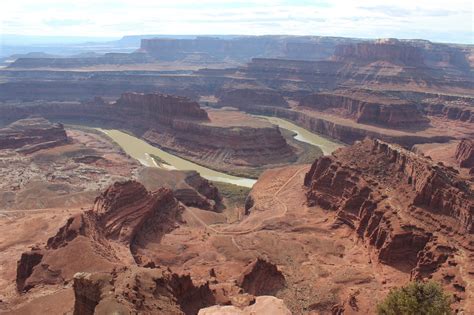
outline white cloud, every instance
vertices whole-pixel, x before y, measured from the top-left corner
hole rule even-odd
[[[131,34],[286,34],[372,37],[426,38],[431,40],[473,42],[473,5],[471,1],[459,0],[450,0],[447,7],[446,1],[434,0],[385,0],[382,6],[380,0],[338,1],[328,1],[282,0],[278,1],[262,0],[219,1],[215,0],[182,0],[168,1],[120,0],[113,1],[79,0],[16,0],[3,3],[0,15],[0,33],[8,34],[78,36],[119,36]]]

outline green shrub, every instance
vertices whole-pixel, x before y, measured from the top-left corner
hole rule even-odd
[[[445,293],[440,285],[434,282],[412,282],[403,287],[391,290],[383,302],[378,305],[377,309],[378,315],[447,315],[452,313],[450,307],[451,301],[451,297]]]

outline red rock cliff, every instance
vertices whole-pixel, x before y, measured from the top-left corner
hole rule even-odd
[[[41,149],[52,147],[65,144],[68,142],[68,138],[62,124],[52,123],[41,117],[31,117],[19,120],[11,124],[4,128],[0,129],[0,149],[16,149],[20,152],[27,153],[31,153]]]
[[[472,168],[474,167],[474,140],[470,139],[464,139],[458,144],[455,155],[456,159],[461,167]]]
[[[206,111],[200,108],[199,104],[188,99],[188,98],[163,94],[157,93],[148,94],[136,93],[123,93],[116,103],[122,110],[129,110],[131,114],[139,115],[145,118],[154,118],[158,120],[162,119],[164,117],[170,119],[182,119],[205,120],[209,120]]]
[[[341,61],[349,61],[351,60],[359,62],[387,61],[394,63],[399,63],[406,65],[423,66],[424,64],[422,52],[419,48],[406,43],[401,42],[395,39],[385,39],[374,42],[366,42],[354,44],[336,46],[333,59]]]
[[[381,100],[367,98],[367,99],[345,95],[341,95],[330,93],[315,93],[302,98],[298,106],[307,107],[322,111],[333,112],[338,115],[347,116],[360,123],[378,124],[392,126],[392,127],[425,123],[428,121],[417,109],[414,104],[410,104],[404,101],[396,99],[379,99]]]
[[[337,226],[344,224],[350,226],[377,251],[378,260],[404,270],[412,270],[415,276],[425,276],[437,271],[440,266],[450,259],[460,243],[465,244],[462,235],[472,235],[474,231],[473,219],[474,207],[473,193],[469,186],[461,181],[453,170],[433,163],[428,159],[417,155],[400,147],[377,140],[365,140],[350,147],[338,150],[331,156],[322,157],[314,163],[305,178],[305,184],[308,188],[307,199],[309,205],[315,205],[336,211],[338,219],[333,225]],[[439,246],[443,246],[447,249],[437,254]]]
[[[107,270],[124,263],[130,264],[129,259],[135,260],[136,264],[141,264],[143,259],[139,252],[141,247],[148,242],[159,242],[164,234],[175,228],[177,223],[181,221],[180,215],[183,209],[173,195],[171,189],[163,188],[149,193],[142,184],[134,181],[116,182],[97,198],[93,209],[71,217],[55,236],[51,237],[43,249],[37,249],[23,254],[18,264],[17,271],[17,287],[19,291],[26,291],[39,284],[49,284],[60,283],[71,278],[75,272],[92,270],[96,271]],[[125,256],[128,261],[121,261]]]

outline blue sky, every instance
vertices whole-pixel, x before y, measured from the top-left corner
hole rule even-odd
[[[243,34],[251,35],[280,34],[338,36],[369,38],[391,37],[404,38],[418,38],[444,42],[474,43],[473,32],[473,2],[469,0],[387,0],[383,1],[367,0],[339,0],[335,1],[285,0],[242,0],[238,1],[210,0],[170,0],[166,1],[154,0],[101,0],[15,0],[2,2],[0,10],[0,34],[42,35],[55,36],[79,36],[120,37],[124,35],[147,34]]]

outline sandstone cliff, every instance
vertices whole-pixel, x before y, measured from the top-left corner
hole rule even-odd
[[[183,209],[173,195],[171,190],[163,188],[153,192],[148,192],[140,183],[133,181],[115,183],[97,198],[93,209],[71,217],[55,236],[51,237],[44,248],[39,248],[23,254],[18,264],[17,273],[17,287],[19,291],[26,291],[39,284],[48,284],[61,283],[70,279],[78,271],[105,271],[125,263],[146,263],[138,252],[141,247],[146,245],[148,241],[159,242],[164,234],[175,228],[177,223],[181,221],[180,215]]]
[[[316,133],[324,135],[341,141],[350,144],[368,137],[375,138],[379,138],[389,142],[396,143],[408,147],[418,143],[439,142],[443,143],[453,139],[453,137],[448,135],[431,135],[427,136],[412,134],[408,132],[404,133],[399,132],[395,134],[361,126],[351,126],[327,117],[323,117],[316,112],[311,113],[290,109],[280,108],[276,108],[268,106],[255,106],[250,112],[257,114],[272,116],[288,119],[303,127]]]
[[[366,99],[334,93],[319,93],[306,96],[301,99],[299,106],[311,108],[316,110],[332,112],[338,115],[349,117],[359,123],[374,124],[395,127],[425,124],[429,121],[417,110],[415,105],[398,99],[376,98],[367,95]]]
[[[406,43],[401,42],[395,39],[388,39],[386,40],[381,40],[374,42],[366,42],[349,45],[341,45],[336,47],[333,58],[336,60],[343,61],[370,62],[383,60],[395,63],[400,63],[404,65],[420,66],[424,66],[424,62],[421,49],[418,48]]]
[[[231,126],[226,127],[204,124],[198,124],[187,121],[174,121],[170,129],[150,129],[142,137],[149,142],[167,150],[186,157],[196,162],[205,164],[214,169],[224,169],[230,165],[237,167],[257,167],[269,164],[287,163],[289,161],[294,161],[296,157],[292,149],[287,143],[276,126],[257,127]]]
[[[150,94],[132,93],[124,93],[116,102],[117,107],[128,117],[133,120],[135,115],[142,119],[146,118],[158,121],[163,121],[175,119],[209,120],[206,111],[200,108],[199,104],[188,99],[188,98],[157,93]]]
[[[66,144],[68,142],[68,138],[62,124],[54,124],[41,117],[29,117],[17,121],[0,130],[0,149],[15,149],[19,152],[27,154],[43,149]]]
[[[463,139],[457,146],[455,155],[456,159],[461,167],[472,168],[474,168],[474,140],[470,139]]]
[[[401,270],[411,271],[414,278],[423,278],[446,274],[451,266],[455,266],[454,256],[459,249],[464,247],[469,256],[472,250],[469,240],[474,232],[473,218],[474,208],[473,192],[466,183],[461,180],[453,169],[435,164],[430,160],[394,145],[377,140],[365,140],[350,147],[338,150],[331,156],[326,156],[315,161],[305,178],[305,184],[308,188],[307,201],[309,205],[314,205],[337,212],[337,219],[333,226],[348,225],[368,244],[375,250],[378,260]],[[456,285],[465,286],[459,275],[447,282],[455,293],[462,296]]]

